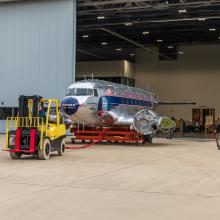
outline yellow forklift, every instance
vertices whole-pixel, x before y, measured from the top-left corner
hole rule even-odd
[[[59,112],[59,104],[58,100],[52,99],[44,99],[40,96],[35,95],[33,96],[20,96],[19,99],[18,117],[11,117],[7,118],[6,127],[6,146],[5,150],[9,152],[12,159],[20,159],[24,155],[32,155],[42,160],[46,160],[50,158],[51,152],[57,151],[59,156],[63,155],[65,151],[65,147],[66,129]]]

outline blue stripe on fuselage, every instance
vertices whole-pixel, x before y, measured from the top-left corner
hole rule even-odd
[[[154,105],[155,104],[151,101],[140,100],[128,98],[115,96],[103,96],[106,98],[108,105],[108,111],[120,105],[124,105],[137,106],[144,107],[148,108],[146,107],[152,108]],[[101,105],[99,105],[99,110],[101,109]]]

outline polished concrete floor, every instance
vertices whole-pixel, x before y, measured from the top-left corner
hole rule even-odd
[[[68,150],[64,157],[53,156],[50,160],[46,161],[35,160],[30,157],[15,161],[11,161],[7,152],[0,152],[0,220],[7,220],[15,219],[24,220],[49,220],[88,220],[137,220],[141,219],[158,220],[220,220],[220,153],[217,149],[214,141],[201,141],[154,139],[154,144],[150,146],[120,145],[97,145],[90,148],[78,150]],[[4,146],[4,136],[0,136],[0,145]]]

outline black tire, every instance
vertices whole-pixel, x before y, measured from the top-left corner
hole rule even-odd
[[[22,153],[20,152],[10,152],[10,155],[11,159],[15,160],[20,159],[21,159],[22,155]]]
[[[51,152],[51,143],[49,139],[47,138],[43,140],[43,147],[42,151],[40,150],[38,151],[38,155],[39,159],[44,160],[48,160],[50,158]]]
[[[148,140],[149,145],[150,144],[154,143],[153,142],[153,138],[150,134]]]
[[[153,136],[151,134],[149,135],[144,135],[144,141],[141,143],[143,144],[147,143],[152,144],[153,140]]]
[[[63,156],[65,152],[65,140],[64,138],[61,142],[60,147],[58,150],[58,154],[59,156]]]

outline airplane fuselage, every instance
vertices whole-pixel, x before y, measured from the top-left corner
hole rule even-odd
[[[157,98],[153,93],[137,88],[113,83],[105,81],[97,80],[85,80],[72,84],[68,89],[67,96],[63,100],[61,106],[63,111],[72,121],[76,123],[80,123],[91,126],[98,125],[130,125],[133,123],[134,115],[138,112],[144,109],[148,109],[152,110],[156,107],[158,103]]]

